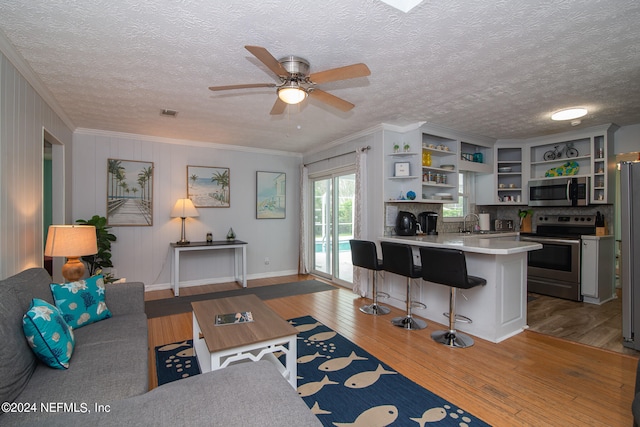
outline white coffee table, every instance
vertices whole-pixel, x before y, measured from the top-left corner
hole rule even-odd
[[[236,362],[266,359],[273,361],[295,390],[297,386],[297,368],[296,364],[297,354],[296,329],[272,310],[255,295],[251,294],[242,296],[194,302],[191,304],[193,309],[193,337],[194,347],[202,373],[224,368]],[[217,326],[213,325],[216,314],[252,311],[254,322]],[[286,355],[284,365],[273,355],[278,351]]]

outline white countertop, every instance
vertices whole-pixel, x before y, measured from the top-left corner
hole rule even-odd
[[[480,234],[444,233],[435,236],[429,235],[405,236],[383,236],[379,238],[382,241],[401,243],[417,246],[436,247],[458,249],[468,252],[498,255],[508,255],[542,249],[542,245],[534,242],[522,242],[516,240],[518,233],[514,232],[510,233]]]

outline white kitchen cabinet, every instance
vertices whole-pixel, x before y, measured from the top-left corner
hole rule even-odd
[[[526,178],[523,174],[524,170],[523,152],[521,147],[495,147],[495,164],[494,166],[495,174],[481,175],[476,175],[476,203],[480,205],[506,204],[511,205],[527,205]]]
[[[528,141],[530,152],[530,173],[527,179],[551,179],[546,174],[557,168],[561,168],[568,162],[576,162],[579,167],[575,176],[589,177],[590,181],[589,204],[612,204],[615,197],[615,156],[613,152],[613,135],[618,126],[614,125],[603,125],[565,133],[560,135],[530,139]],[[577,150],[573,157],[567,157],[568,147]],[[554,160],[546,155],[550,152],[557,153]]]
[[[581,291],[584,302],[595,304],[601,304],[615,298],[615,283],[614,266],[615,262],[614,243],[614,235],[600,236],[582,236],[581,267]]]

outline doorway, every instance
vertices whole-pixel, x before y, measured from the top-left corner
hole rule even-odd
[[[312,206],[312,228],[313,238],[309,240],[311,245],[310,253],[312,254],[311,267],[312,273],[343,284],[353,284],[353,270],[349,240],[353,238],[355,195],[355,174],[352,168],[328,174],[310,177],[311,200]]]
[[[42,160],[43,175],[42,190],[42,202],[43,252],[46,242],[49,225],[56,224],[66,224],[65,220],[64,161],[64,145],[44,128],[42,138],[43,143]],[[52,276],[56,276],[55,272],[60,272],[64,263],[64,258],[57,257],[52,259],[49,257],[43,257],[43,265]]]

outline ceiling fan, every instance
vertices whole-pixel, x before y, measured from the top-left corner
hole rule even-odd
[[[270,115],[282,114],[288,104],[296,104],[301,102],[308,96],[318,100],[345,112],[353,108],[354,104],[317,88],[316,85],[324,83],[366,76],[370,75],[370,70],[364,63],[360,63],[309,74],[310,66],[309,62],[301,57],[289,56],[277,60],[265,48],[257,46],[244,46],[248,51],[275,73],[280,80],[280,84],[270,83],[244,84],[208,87],[213,91],[269,87],[277,87],[278,96],[271,110]]]

